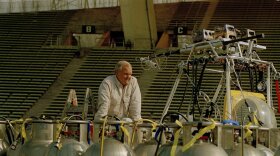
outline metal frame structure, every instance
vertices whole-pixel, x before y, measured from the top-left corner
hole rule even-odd
[[[218,39],[218,40],[205,41],[189,45],[184,48],[179,50],[179,53],[185,53],[190,52],[189,57],[186,63],[182,62],[178,64],[179,72],[175,81],[171,92],[166,103],[160,122],[161,124],[163,121],[163,117],[167,114],[174,95],[178,86],[181,77],[183,73],[183,68],[185,68],[193,55],[196,55],[196,51],[205,51],[205,49],[211,50],[211,55],[215,60],[224,59],[226,62],[226,70],[224,74],[226,79],[225,86],[226,86],[227,112],[229,111],[228,118],[231,119],[232,108],[231,97],[230,90],[231,92],[231,74],[232,72],[236,74],[234,69],[235,63],[234,65],[234,60],[238,60],[242,62],[267,64],[267,77],[266,81],[267,85],[267,104],[271,107],[273,107],[271,95],[271,68],[274,74],[274,78],[278,78],[280,75],[275,68],[272,62],[262,61],[257,55],[257,59],[252,58],[253,50],[262,50],[267,48],[260,45],[254,44],[254,40],[252,39],[265,37],[262,33],[261,35],[252,36],[250,37],[237,39],[235,40],[231,40],[227,38]],[[234,44],[237,48],[232,52],[227,45],[230,44]],[[245,57],[242,53],[245,48],[246,47],[247,52],[249,55]],[[239,87],[242,95],[242,88],[237,79],[238,88]],[[200,54],[196,57],[203,57],[210,54]],[[228,47],[224,50],[221,50],[221,46],[225,46]],[[219,85],[214,96],[218,96],[216,94],[220,89]],[[242,51],[241,46],[244,46]],[[251,41],[245,42],[247,40]]]

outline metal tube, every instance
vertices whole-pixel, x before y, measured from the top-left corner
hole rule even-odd
[[[267,68],[267,83],[266,81],[267,87],[267,103],[272,109],[271,98],[271,93],[270,78],[270,65],[268,65]]]
[[[260,63],[269,64],[267,65],[273,64],[271,62],[260,60],[255,59],[251,59],[243,57],[233,56],[220,56],[216,58],[218,59],[223,58],[227,58],[236,60],[247,61]]]
[[[253,45],[254,45],[254,41],[252,40],[253,41],[249,41],[248,51],[249,53],[252,53]],[[249,57],[251,61],[252,57],[252,54],[250,54],[250,57]]]
[[[224,75],[223,73],[219,83],[214,95],[211,101],[214,103],[216,103],[217,98],[223,85],[224,81]]]
[[[160,124],[164,123],[163,122],[163,119],[164,117],[167,113],[171,103],[174,95],[176,91],[180,81],[181,76],[183,72],[182,66],[181,68],[179,65],[179,74],[178,74],[174,84],[171,92],[167,101],[163,112],[161,117]]]
[[[226,67],[226,98],[227,106],[227,110],[226,114],[227,112],[227,117],[224,117],[230,119],[232,118],[231,115],[232,108],[231,103],[231,96],[230,92],[231,88],[230,81],[230,61],[229,63],[228,59],[225,60],[227,60]]]

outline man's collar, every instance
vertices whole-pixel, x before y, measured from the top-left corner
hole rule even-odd
[[[116,75],[114,75],[115,80],[117,82],[117,85],[118,87],[124,88],[127,86],[131,83],[131,80],[128,83],[126,86],[123,86],[118,79]],[[131,79],[132,79],[132,78]]]
[[[123,86],[118,79],[116,75],[114,75],[114,78],[117,84],[117,86],[123,88]]]

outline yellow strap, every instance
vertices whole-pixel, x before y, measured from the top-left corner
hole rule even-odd
[[[183,128],[183,126],[181,122],[177,120],[174,122],[179,126],[181,127],[179,128]]]
[[[244,139],[250,136],[251,136],[252,132],[249,128],[252,124],[250,121],[247,125],[244,126],[246,127],[244,127],[246,131],[244,138]]]
[[[24,121],[23,118],[20,118],[20,119],[12,121],[9,122],[12,124],[16,124],[18,122],[23,122]]]
[[[143,121],[150,122],[152,125],[152,131],[156,130],[156,128],[158,124],[155,122],[151,120],[147,119],[140,119],[139,122]]]
[[[131,142],[130,146],[132,146],[134,142],[134,139],[137,127],[137,123],[135,123],[135,126],[134,124],[133,128],[130,144]]]
[[[176,120],[175,123],[181,127],[175,132],[175,134],[173,144],[171,150],[170,156],[175,156],[176,155],[176,151],[179,139],[180,133],[183,127],[180,121]]]
[[[20,122],[18,123],[23,122],[23,118],[20,118],[20,119],[12,121],[9,122],[12,124],[17,124],[18,122]],[[16,129],[14,129],[16,133],[17,134],[21,131],[21,127],[19,126],[14,126],[12,127]]]
[[[32,119],[31,118],[27,118],[27,120],[26,118],[22,124],[21,129],[21,134],[25,141],[27,141],[27,136],[26,132],[25,125],[28,121],[32,121]]]
[[[108,116],[106,116],[103,122],[102,132],[101,141],[100,155],[101,156],[103,156],[104,140],[105,132],[105,128],[107,121]]]
[[[55,137],[55,139],[59,139],[58,138],[62,130],[64,124],[65,124],[67,123],[62,124],[64,123],[58,123],[60,124],[56,125],[57,130],[55,134],[56,134]],[[65,120],[69,117],[65,117],[61,120],[67,122]]]
[[[55,139],[59,139],[58,138],[62,129],[63,125],[64,124],[60,123],[56,125],[57,130],[55,134],[56,134],[55,137]]]
[[[63,123],[56,124],[58,125],[56,125],[57,131],[55,133],[55,138],[57,142],[59,138],[61,134],[60,134],[62,131],[63,126],[66,125],[66,119],[67,120],[70,118],[66,117],[65,117],[61,120],[64,121],[65,121],[64,125]],[[62,143],[60,142],[58,142],[57,147],[59,151],[62,147]]]
[[[130,135],[128,131],[123,125],[122,123],[120,127],[121,129],[127,137],[128,139],[127,138],[128,142],[128,145],[130,145]]]
[[[135,132],[137,128],[137,125],[143,122],[143,121],[150,122],[152,125],[152,131],[151,129],[152,133],[155,129],[156,131],[157,123],[151,120],[147,119],[142,119],[142,118],[136,122],[135,121],[135,125],[133,129],[133,132],[131,138],[131,142],[130,140],[131,146],[133,144],[135,135]]]
[[[210,119],[212,123],[213,124],[211,124],[208,126],[200,130],[199,133],[198,133],[192,138],[190,142],[183,146],[182,151],[183,152],[184,152],[192,146],[196,141],[198,139],[204,135],[207,131],[214,129],[216,125],[214,120],[212,119]]]

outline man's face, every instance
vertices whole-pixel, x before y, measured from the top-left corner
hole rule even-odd
[[[122,70],[117,71],[116,74],[117,77],[120,82],[123,86],[126,86],[129,82],[131,78],[132,74],[132,68],[128,65],[124,65],[122,68]]]

